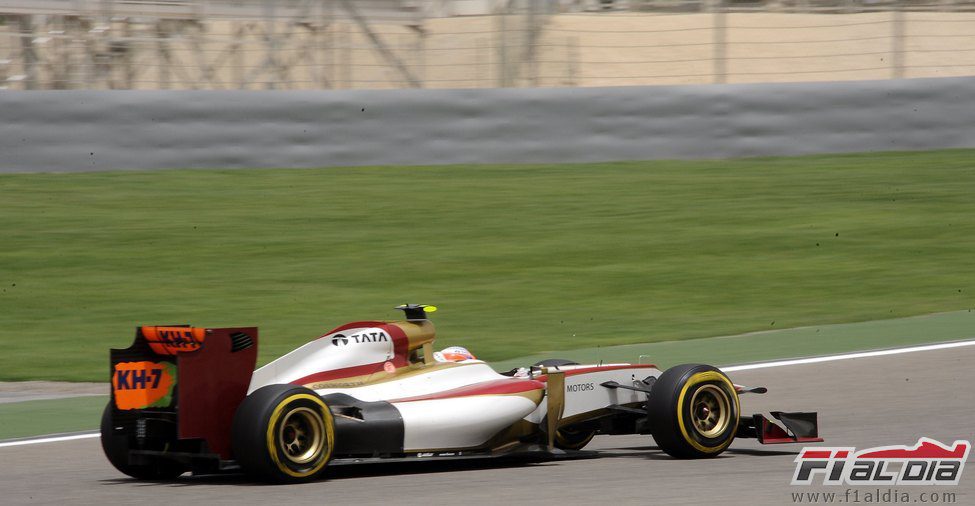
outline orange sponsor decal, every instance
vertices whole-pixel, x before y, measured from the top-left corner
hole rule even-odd
[[[175,327],[143,326],[141,330],[153,351],[161,355],[174,355],[180,352],[186,352],[198,350],[205,338],[206,329],[190,327]]]
[[[168,407],[172,402],[173,389],[176,383],[176,365],[168,362],[158,362],[141,361],[137,362],[123,362],[115,364],[112,379],[112,387],[117,408],[122,410],[139,409],[150,407]]]

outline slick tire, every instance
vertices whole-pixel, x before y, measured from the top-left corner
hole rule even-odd
[[[736,434],[739,421],[739,400],[733,384],[724,373],[712,366],[697,364],[684,364],[666,370],[653,385],[648,403],[649,424],[652,436],[662,451],[676,458],[706,458],[718,456],[730,445]]]
[[[320,475],[331,458],[334,441],[334,420],[328,407],[315,392],[307,388],[291,385],[268,385],[257,390],[244,399],[235,415],[232,427],[232,446],[235,458],[247,474],[260,480],[275,483],[294,483],[314,480]]]
[[[117,433],[112,425],[112,406],[110,402],[103,412],[100,427],[102,448],[109,462],[119,471],[134,478],[145,480],[170,480],[178,477],[185,472],[185,468],[177,462],[166,459],[159,459],[149,464],[135,465],[129,463],[129,435],[125,433]]]

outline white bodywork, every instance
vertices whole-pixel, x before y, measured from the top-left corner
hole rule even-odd
[[[511,376],[499,374],[481,360],[467,360],[462,362],[409,364],[400,368],[390,366],[395,359],[393,339],[381,327],[358,327],[328,334],[303,346],[255,371],[248,392],[269,384],[286,383],[304,384],[320,395],[343,393],[363,401],[389,401],[401,414],[404,426],[404,452],[474,448],[482,445],[501,432],[522,420],[539,425],[547,413],[547,384],[536,380],[539,371]],[[626,389],[610,389],[599,385],[610,380],[629,387],[650,376],[660,376],[660,370],[648,365],[611,364],[599,366],[564,366],[558,369],[565,373],[565,400],[562,420],[601,411],[612,405],[638,404],[646,401],[646,394]],[[335,370],[359,371],[376,365],[376,371],[355,376],[355,382],[343,383],[341,379],[314,383],[300,380]],[[525,389],[514,393],[504,390]],[[416,399],[425,396],[435,397],[430,399]]]
[[[536,410],[538,406],[532,401],[520,396],[487,395],[401,403],[393,404],[400,412],[404,420],[404,451],[419,451],[431,449],[454,449],[475,447],[487,441],[493,436]]]
[[[658,377],[662,372],[652,366],[624,364],[607,364],[603,365],[589,365],[563,366],[558,368],[566,373],[565,384],[565,403],[563,419],[600,410],[612,405],[622,405],[646,402],[646,394],[632,390],[604,388],[601,384],[610,381],[614,381],[622,385],[631,386],[650,376]],[[534,423],[540,423],[544,417],[547,409],[547,399],[543,399],[538,410],[534,411],[527,419]],[[586,371],[573,376],[572,371]]]
[[[261,387],[270,384],[292,383],[296,380],[318,372],[385,362],[394,359],[394,349],[392,339],[388,332],[381,328],[371,327],[360,327],[331,333],[304,345],[260,368],[254,372],[248,394]]]

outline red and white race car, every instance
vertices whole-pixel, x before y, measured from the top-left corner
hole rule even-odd
[[[663,371],[649,364],[580,365],[555,359],[500,374],[462,348],[434,352],[434,324],[426,317],[432,306],[404,305],[405,321],[357,321],[337,328],[255,371],[257,328],[139,327],[133,344],[127,349],[111,350],[112,397],[102,416],[101,439],[107,457],[119,471],[140,479],[170,479],[189,471],[198,474],[242,470],[260,480],[295,483],[315,479],[330,465],[384,461],[527,455],[537,458],[564,455],[580,450],[597,434],[650,434],[662,450],[677,458],[713,457],[724,451],[736,437],[752,437],[764,443],[820,441],[815,413],[772,413],[785,428],[760,415],[741,416],[739,393],[764,393],[766,389],[737,386],[719,369],[707,365],[683,364]]]

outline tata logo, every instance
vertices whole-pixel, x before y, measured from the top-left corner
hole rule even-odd
[[[389,342],[390,340],[388,335],[382,331],[377,332],[365,332],[354,334],[347,336],[343,334],[335,334],[332,338],[333,345],[338,346],[343,346],[351,344],[355,344],[377,342]]]

